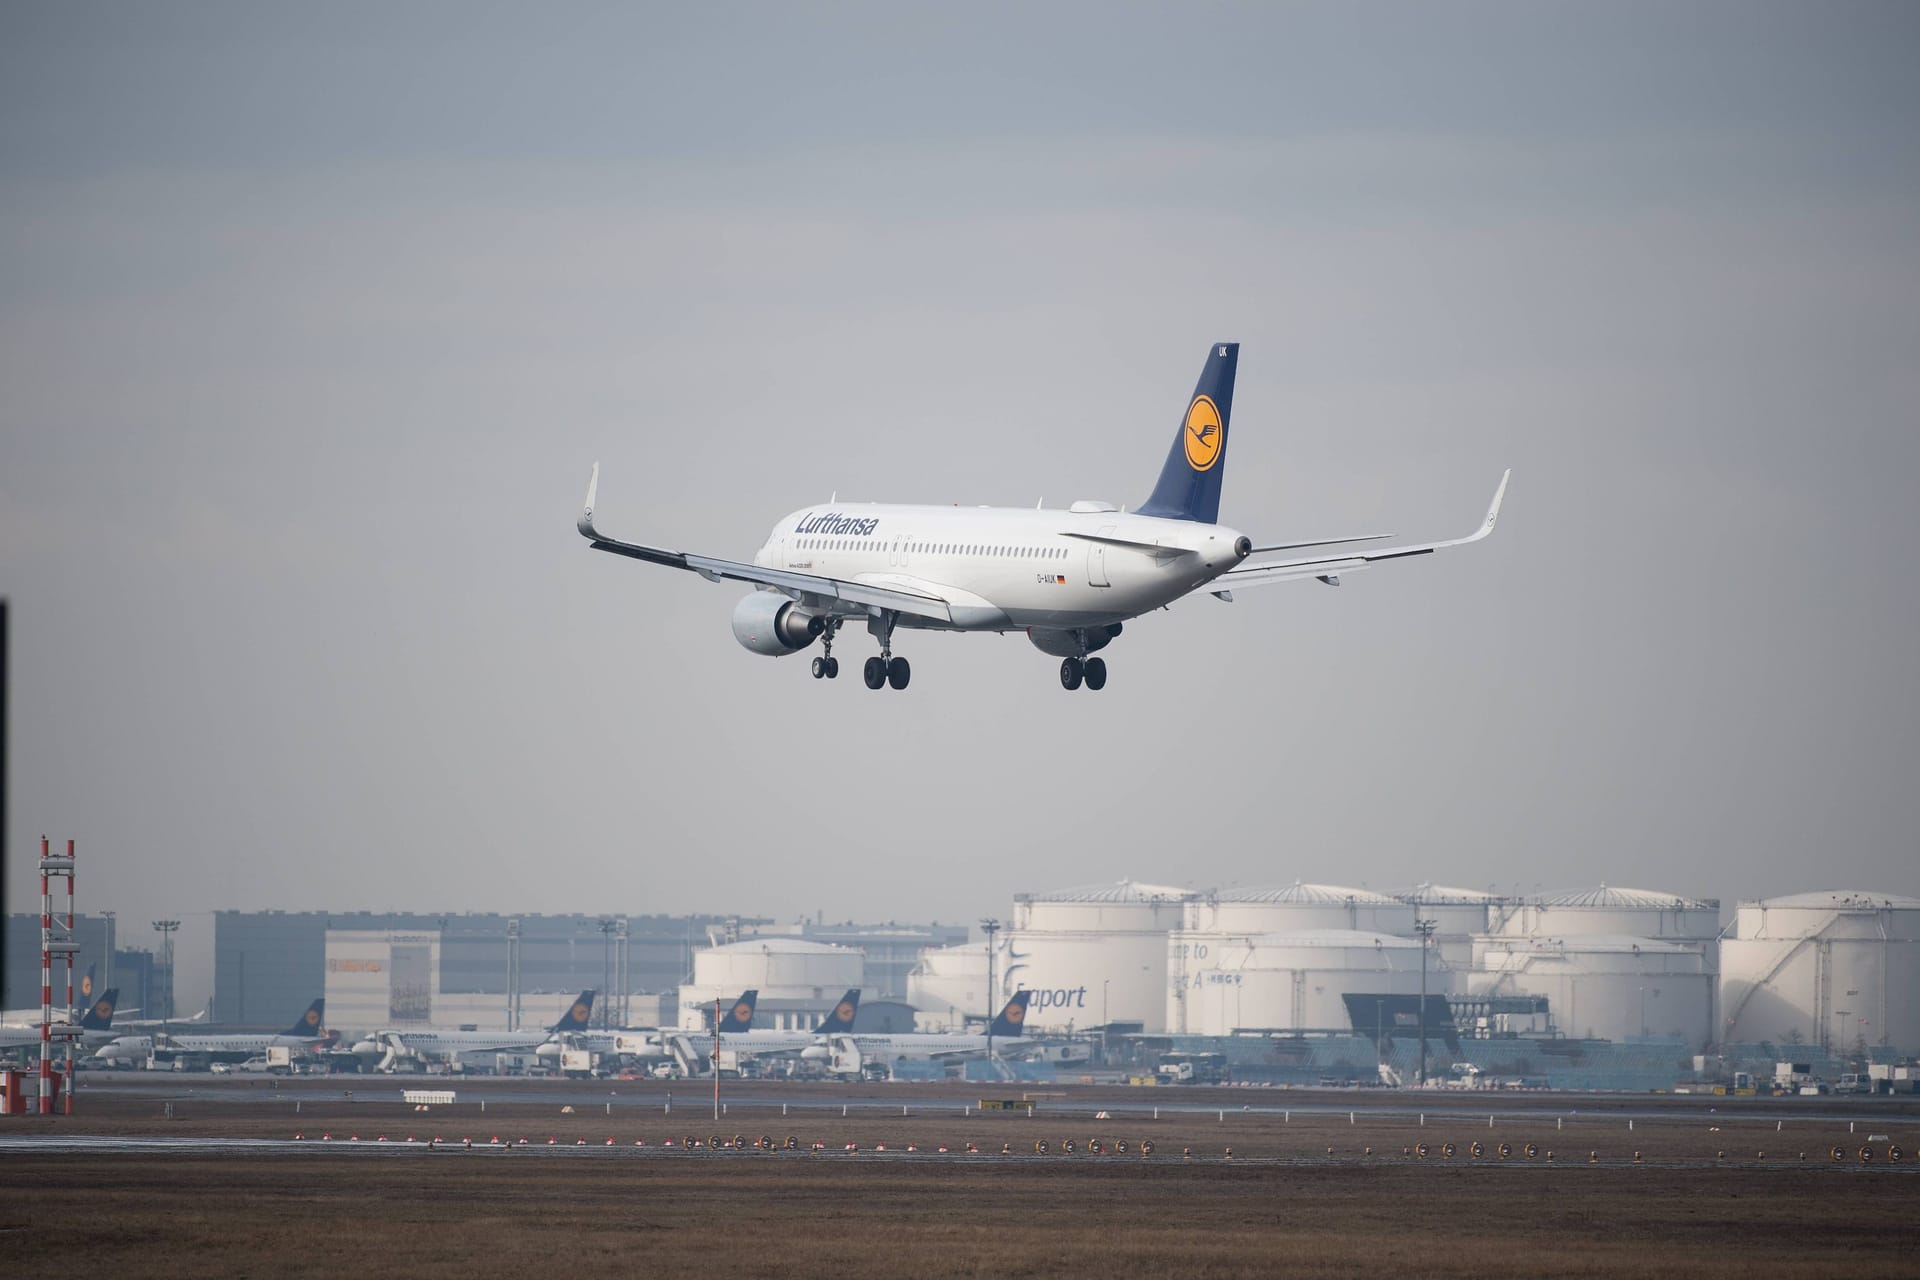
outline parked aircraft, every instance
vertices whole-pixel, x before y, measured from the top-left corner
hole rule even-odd
[[[378,1031],[353,1045],[352,1052],[364,1062],[374,1062],[374,1069],[392,1072],[404,1064],[419,1067],[432,1062],[453,1062],[463,1053],[530,1052],[553,1035],[588,1030],[595,990],[585,990],[550,1028],[532,1028],[515,1031],[482,1031],[389,1029]]]
[[[662,1030],[662,1043],[687,1075],[707,1074],[717,1050],[723,1064],[745,1058],[798,1053],[825,1043],[823,1038],[852,1029],[858,1009],[861,990],[851,987],[813,1030],[751,1029],[758,992],[748,990],[723,1019],[717,1045],[714,1035],[680,1029]]]
[[[808,1048],[801,1055],[806,1060],[821,1064],[832,1074],[859,1075],[868,1064],[887,1064],[902,1060],[958,1059],[985,1055],[990,1047],[1016,1040],[1021,1036],[1031,992],[1021,989],[1012,997],[991,1024],[989,1033],[899,1033],[893,1034],[847,1033],[828,1034],[824,1044]]]
[[[54,1024],[54,1043],[62,1045],[69,1039],[75,1039],[76,1043],[89,1048],[105,1043],[113,1038],[112,1021],[119,992],[116,987],[102,993],[86,1010],[77,1024],[61,1021]],[[31,1046],[37,1048],[41,1039],[41,1025],[36,1022],[0,1024],[0,1050],[12,1050]]]
[[[243,1062],[275,1047],[309,1050],[324,1041],[327,1034],[323,1028],[324,997],[315,999],[296,1022],[279,1033],[173,1034],[120,1036],[100,1048],[94,1057],[110,1065],[128,1066],[152,1062],[199,1068],[214,1062]]]
[[[1149,500],[1131,512],[1107,501],[1076,501],[1067,510],[839,503],[833,500],[791,512],[777,523],[748,563],[607,538],[594,525],[599,467],[595,463],[577,529],[598,550],[757,588],[733,609],[732,630],[739,643],[754,653],[778,657],[821,644],[810,668],[815,679],[838,677],[834,643],[848,622],[863,624],[880,649],[864,663],[863,680],[869,689],[908,687],[911,665],[892,650],[896,630],[1023,631],[1040,651],[1061,659],[1059,678],[1065,689],[1103,689],[1109,670],[1100,656],[1128,621],[1202,589],[1227,602],[1236,590],[1309,577],[1337,587],[1343,576],[1384,561],[1413,557],[1483,539],[1494,529],[1510,472],[1503,476],[1481,526],[1464,537],[1369,550],[1356,547],[1391,535],[1359,535],[1261,544],[1218,521],[1239,345],[1225,342],[1212,347]],[[1316,554],[1261,562],[1254,556],[1309,549]]]

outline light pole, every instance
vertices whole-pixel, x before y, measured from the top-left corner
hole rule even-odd
[[[602,1027],[604,1031],[610,1027],[609,1016],[611,1001],[611,951],[612,937],[617,923],[612,917],[602,917],[598,922],[598,928],[603,936],[603,983],[600,994]]]
[[[1109,979],[1102,979],[1102,996],[1101,1061],[1103,1068],[1106,1064],[1108,1047],[1108,1029],[1110,1025],[1108,1011],[1108,999]]]
[[[162,949],[165,984],[161,992],[163,1035],[167,1034],[174,1003],[173,980],[174,935],[180,924],[180,920],[160,920],[152,922],[154,930],[161,933],[163,941]]]
[[[994,1004],[997,999],[994,980],[995,970],[994,941],[1001,924],[997,918],[987,917],[979,922],[986,939],[988,976],[987,993],[988,1000],[987,1055],[990,1076],[994,1074],[993,1063],[993,1027],[998,1011]]]
[[[1419,1083],[1423,1088],[1427,1080],[1427,953],[1429,941],[1438,923],[1432,919],[1415,920],[1414,927],[1420,938],[1421,960],[1421,982],[1419,1012],[1420,1031],[1419,1038]]]

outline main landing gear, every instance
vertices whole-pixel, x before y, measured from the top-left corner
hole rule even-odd
[[[1103,659],[1095,656],[1084,658],[1070,657],[1063,659],[1060,670],[1060,678],[1063,689],[1072,690],[1080,688],[1083,682],[1089,690],[1098,691],[1104,687],[1107,681],[1107,668]]]
[[[907,688],[911,675],[910,665],[905,658],[891,655],[890,643],[896,615],[883,611],[869,619],[869,631],[880,641],[881,655],[867,659],[862,676],[868,689],[876,690],[889,685],[897,691]]]
[[[840,668],[837,659],[833,657],[831,652],[834,638],[840,623],[837,618],[829,618],[825,622],[822,638],[823,654],[814,657],[811,662],[811,673],[814,679],[836,679]]]

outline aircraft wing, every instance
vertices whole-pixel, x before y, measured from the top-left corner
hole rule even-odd
[[[1503,475],[1481,526],[1469,535],[1448,540],[1354,552],[1339,555],[1307,557],[1260,564],[1243,564],[1219,576],[1204,588],[1216,595],[1238,589],[1306,578],[1318,578],[1337,586],[1337,577],[1384,561],[1429,554],[1441,549],[1480,541],[1493,532],[1511,473],[1509,468]]]
[[[774,588],[813,608],[827,608],[837,602],[865,607],[874,607],[952,622],[951,606],[935,595],[905,589],[740,563],[607,538],[595,529],[593,512],[597,493],[598,465],[594,464],[584,508],[576,524],[580,533],[590,541],[591,548],[696,573],[710,581],[735,580]]]

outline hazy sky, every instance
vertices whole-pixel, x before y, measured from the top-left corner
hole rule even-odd
[[[1920,12],[1910,5],[910,6],[42,5],[0,9],[0,590],[14,602],[13,904],[32,908],[27,848],[41,831],[81,840],[83,906],[202,920],[212,907],[704,911],[955,920],[1008,911],[1010,894],[1127,877],[1202,887],[1318,879],[1395,889],[1421,880],[1532,891],[1608,882],[1730,899],[1828,887],[1918,894],[1920,531]],[[1264,541],[1388,528],[1416,538],[1468,532],[1504,466],[1516,472],[1500,533],[1475,548],[1350,577],[1189,601],[1127,627],[1103,694],[1062,692],[1051,660],[1018,636],[904,636],[913,687],[880,695],[739,649],[727,628],[740,589],[589,552],[572,527],[590,462],[603,461],[602,528],[717,555],[748,556],[781,513],[826,498],[1017,504],[1144,500],[1210,342],[1243,342],[1222,518]]]

